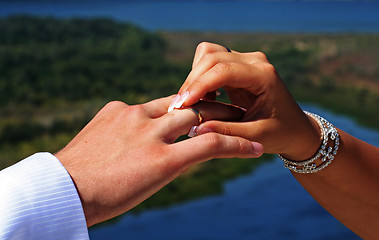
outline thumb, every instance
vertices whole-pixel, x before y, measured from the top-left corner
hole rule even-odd
[[[196,163],[203,162],[215,158],[230,158],[234,157],[243,158],[257,158],[261,156],[264,151],[263,146],[259,143],[250,141],[246,139],[240,137],[232,136],[228,136],[216,133],[209,133],[202,135],[172,144],[170,146],[174,154],[180,154],[181,158],[181,161],[184,161],[184,165],[190,166]]]

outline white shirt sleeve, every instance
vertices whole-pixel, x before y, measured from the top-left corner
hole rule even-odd
[[[88,240],[89,238],[84,214],[80,199],[74,184],[70,176],[58,159],[49,153],[37,153],[27,158],[12,166],[0,171],[0,240],[17,239],[17,240],[30,239],[43,240],[47,239],[52,240],[58,239],[71,240]]]

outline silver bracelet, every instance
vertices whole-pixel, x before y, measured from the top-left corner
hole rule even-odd
[[[318,124],[321,130],[322,144],[320,148],[312,158],[302,161],[294,161],[287,159],[280,155],[279,154],[279,158],[284,162],[284,166],[294,172],[299,173],[314,173],[319,171],[325,168],[333,161],[338,150],[340,141],[338,132],[334,126],[329,122],[325,119],[313,113],[307,112],[309,111],[304,111],[304,113],[313,118]]]

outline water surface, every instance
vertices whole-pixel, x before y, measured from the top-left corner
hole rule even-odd
[[[379,1],[241,1],[214,1],[209,0],[199,1],[194,0],[176,1],[124,1],[118,0],[88,1],[35,1],[0,1],[0,16],[5,16],[22,13],[47,16],[64,17],[108,17],[118,20],[132,22],[150,30],[179,30],[212,31],[248,31],[271,32],[357,32],[361,33],[370,32],[379,32]]]
[[[185,240],[195,240],[200,239],[205,240],[264,239],[299,240],[310,239],[317,240],[334,239],[354,240],[359,238],[321,207],[302,187],[294,178],[288,170],[284,168],[280,159],[263,165],[250,174],[225,183],[224,190],[222,194],[180,204],[169,207],[146,211],[140,214],[125,214],[118,223],[103,227],[90,229],[91,240],[104,239],[122,239],[145,240],[151,239],[174,240],[178,239]],[[335,125],[347,132],[374,145],[379,146],[379,133],[356,124],[348,118],[335,115],[317,107],[307,105],[305,108],[320,115],[325,117]]]

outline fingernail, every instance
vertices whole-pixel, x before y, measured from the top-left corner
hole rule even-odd
[[[196,130],[198,126],[195,126],[191,127],[191,128],[188,134],[188,137],[193,137],[197,135],[196,132]]]
[[[196,130],[196,134],[199,135],[211,132],[213,132],[211,128],[207,127],[202,127],[202,125],[200,125]]]
[[[264,152],[264,148],[263,145],[257,142],[251,142],[253,147],[253,150],[257,157],[261,156]]]
[[[242,111],[247,112],[247,109],[242,107],[239,107]]]
[[[169,107],[167,112],[168,112],[172,111],[175,107],[176,102],[177,103],[181,96],[178,94],[177,94],[172,101]]]
[[[189,95],[189,91],[186,91],[179,99],[176,103],[174,107],[175,108],[181,108],[183,104],[187,99]]]

